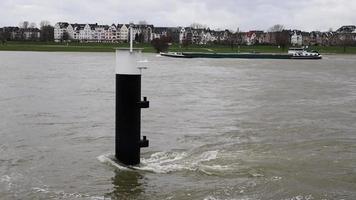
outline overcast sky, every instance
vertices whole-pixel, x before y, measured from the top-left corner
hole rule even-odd
[[[0,26],[16,26],[22,21],[28,21],[38,23],[42,20],[47,20],[54,24],[59,21],[65,21],[73,23],[96,23],[104,24],[136,22],[143,20],[156,26],[187,26],[194,22],[198,23],[205,24],[212,28],[229,29],[235,30],[239,27],[241,31],[254,30],[265,30],[276,24],[282,24],[287,28],[296,29],[300,29],[308,31],[315,30],[325,31],[331,28],[336,29],[343,25],[356,24],[356,1],[351,0],[250,0],[0,0]]]

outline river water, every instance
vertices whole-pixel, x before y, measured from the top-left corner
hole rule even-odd
[[[0,199],[168,199],[235,200],[262,199],[284,200],[339,199],[349,200],[356,199],[356,56],[325,56],[321,61],[295,60],[182,59],[161,57],[151,54],[145,54],[148,69],[143,72],[142,92],[151,102],[150,108],[142,111],[142,134],[147,136],[151,147],[142,149],[142,165],[133,169],[127,169],[112,162],[114,148],[115,58],[113,53],[0,52]]]

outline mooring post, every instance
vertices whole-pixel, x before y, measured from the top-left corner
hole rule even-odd
[[[118,161],[126,165],[136,165],[140,163],[140,148],[149,146],[149,142],[144,135],[141,140],[141,108],[149,108],[149,102],[145,96],[141,101],[141,71],[142,67],[138,66],[140,63],[142,49],[135,49],[131,47],[130,49],[126,49],[122,48],[116,49],[116,125],[115,129],[116,133],[115,144],[115,156]]]

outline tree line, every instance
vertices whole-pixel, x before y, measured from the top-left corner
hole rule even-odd
[[[2,44],[6,44],[7,41],[22,41],[26,40],[26,39],[25,32],[27,31],[31,32],[31,30],[33,31],[32,36],[31,34],[29,39],[27,39],[27,40],[34,41],[50,42],[54,40],[54,28],[50,23],[49,21],[44,20],[39,23],[39,29],[36,24],[37,23],[26,21],[20,22],[18,26],[19,27],[6,27],[0,28],[0,40]],[[37,37],[34,31],[39,30],[40,35],[41,36]]]

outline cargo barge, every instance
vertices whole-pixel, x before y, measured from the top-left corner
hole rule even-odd
[[[202,52],[176,52],[160,53],[160,55],[169,57],[182,58],[229,58],[252,59],[322,59],[322,57],[318,52],[314,51],[308,51],[302,48],[290,48],[288,52],[289,53],[220,53],[206,52],[208,53]]]

